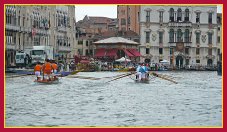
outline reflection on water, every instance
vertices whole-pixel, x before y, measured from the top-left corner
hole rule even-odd
[[[21,78],[6,78],[6,126],[222,126],[222,77],[216,75],[216,72],[159,72],[159,73],[175,77],[175,80],[180,83],[176,84],[157,78],[152,80],[149,84],[136,83],[128,77],[108,83],[105,83],[111,79],[92,80],[73,78],[61,78],[61,83],[52,85],[40,85],[33,82],[34,76],[28,76]],[[117,75],[124,73],[106,72],[79,73],[80,76],[98,77],[98,78]]]

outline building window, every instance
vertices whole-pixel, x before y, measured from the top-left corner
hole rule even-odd
[[[139,11],[137,16],[139,17],[137,19],[139,23],[140,21],[140,12]]]
[[[162,55],[163,53],[163,48],[159,48],[159,54]]]
[[[82,45],[83,44],[83,40],[78,40],[78,45]]]
[[[150,54],[150,49],[148,48],[146,48],[146,54]]]
[[[208,16],[208,23],[211,24],[212,24],[212,13],[209,13]]]
[[[130,21],[130,17],[128,17],[128,24],[132,23]]]
[[[182,10],[179,8],[177,11],[177,20],[178,22],[182,20]]]
[[[86,46],[88,46],[89,42],[90,41],[86,41]]]
[[[200,44],[200,33],[196,33],[196,43],[199,44]]]
[[[126,25],[126,20],[123,18],[121,18],[121,25]]]
[[[163,11],[160,11],[159,14],[159,22],[162,23],[163,21]]]
[[[89,54],[88,49],[86,49],[86,56],[90,55]]]
[[[196,13],[196,23],[200,23],[200,13]]]
[[[170,15],[169,20],[172,22],[174,22],[174,9],[172,8],[171,7],[170,12],[169,17]]]
[[[189,30],[187,28],[185,31],[185,36],[184,34],[185,39],[184,37],[185,40],[183,41],[188,42],[189,42]]]
[[[218,37],[217,40],[218,38],[218,43],[220,43],[220,36],[218,36]]]
[[[146,32],[146,43],[149,43],[150,41],[150,32]]]
[[[177,42],[182,42],[182,34],[181,29],[178,29],[177,32]]]
[[[169,42],[174,42],[174,30],[172,29],[170,29],[169,36]]]
[[[174,54],[173,53],[173,48],[170,48],[170,55]]]
[[[200,49],[198,48],[196,48],[196,55],[199,55],[200,53]]]
[[[189,55],[189,48],[185,48],[185,54],[188,55]]]
[[[208,51],[208,55],[212,55],[212,48],[209,48]]]
[[[218,27],[218,31],[220,31],[220,27]]]
[[[220,55],[220,49],[218,49],[218,55]]]
[[[189,9],[185,9],[185,21],[189,21]]]
[[[159,32],[159,43],[163,43],[163,32]]]
[[[150,11],[146,11],[146,22],[150,22]]]
[[[196,63],[199,64],[200,62],[200,60],[196,60]]]
[[[186,59],[186,65],[189,65],[189,59]]]
[[[212,44],[212,33],[208,33],[208,44]]]

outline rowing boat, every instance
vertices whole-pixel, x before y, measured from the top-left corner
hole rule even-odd
[[[46,80],[48,79],[42,80],[35,80],[34,82],[41,84],[58,84],[59,83],[59,79],[57,78],[53,80]]]
[[[135,83],[149,83],[151,81],[149,79],[146,79],[142,80],[135,80]]]

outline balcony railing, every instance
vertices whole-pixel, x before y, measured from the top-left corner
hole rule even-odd
[[[176,42],[169,42],[169,46],[172,47],[176,47]]]
[[[58,31],[62,32],[66,32],[67,31],[66,27],[62,26],[59,26],[57,27]]]
[[[20,27],[19,26],[11,25],[6,24],[6,29],[8,30],[19,31],[20,29]]]
[[[168,25],[170,27],[192,27],[192,23],[190,22],[169,22]]]
[[[15,50],[16,49],[16,45],[12,43],[7,43],[6,45],[6,49],[10,49]]]
[[[63,46],[59,46],[59,49],[57,50],[64,52],[71,52],[71,47]]]
[[[187,47],[191,47],[192,46],[192,42],[184,42],[184,46]]]

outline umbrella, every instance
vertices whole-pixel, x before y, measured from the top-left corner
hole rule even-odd
[[[123,57],[114,61],[119,62],[126,62],[124,61],[129,62],[132,60],[128,59],[125,59],[127,58]]]

